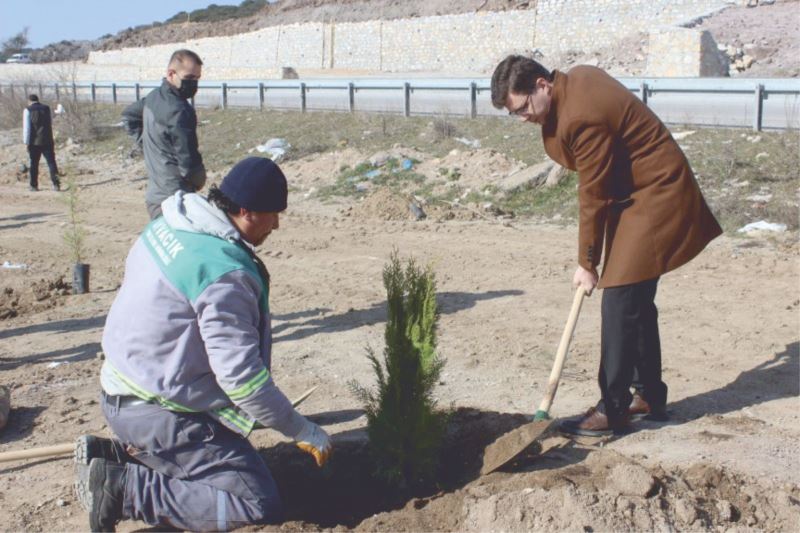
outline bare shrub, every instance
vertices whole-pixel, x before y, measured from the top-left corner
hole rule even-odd
[[[54,121],[54,127],[60,139],[72,138],[75,142],[82,142],[94,140],[102,137],[102,132],[98,123],[97,110],[96,106],[90,103],[78,101],[70,99],[66,99],[61,102],[65,112],[58,119]]]
[[[23,111],[27,104],[27,98],[21,89],[16,90],[12,93],[7,87],[3,91],[0,95],[0,128],[4,129],[21,128]]]
[[[447,116],[443,115],[433,120],[433,126],[434,132],[439,139],[446,139],[454,137],[458,134],[455,124],[449,120]]]

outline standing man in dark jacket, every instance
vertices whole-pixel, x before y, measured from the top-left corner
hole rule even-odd
[[[198,150],[196,113],[189,101],[196,92],[201,75],[202,61],[196,53],[185,49],[174,51],[169,61],[167,73],[160,87],[152,91],[143,99],[128,106],[123,112],[123,118],[128,126],[129,133],[139,138],[142,145],[149,178],[145,200],[150,219],[154,219],[161,215],[161,202],[179,190],[195,192],[203,188],[206,180],[206,173],[201,154]]]
[[[23,141],[27,146],[30,161],[29,168],[30,181],[29,186],[30,191],[38,191],[38,169],[41,156],[45,157],[49,169],[53,190],[60,191],[60,182],[58,178],[58,170],[55,158],[51,111],[49,106],[40,103],[37,94],[31,94],[28,98],[30,104],[23,112]]]
[[[578,265],[572,283],[589,293],[596,287],[604,289],[601,306],[601,356],[599,374],[600,401],[580,418],[561,424],[563,433],[597,436],[627,429],[630,420],[637,417],[666,418],[667,387],[661,376],[661,354],[655,297],[660,276],[690,261],[722,231],[705,201],[685,155],[659,118],[626,88],[602,70],[588,66],[576,66],[567,73],[550,72],[534,60],[520,56],[509,56],[496,67],[491,84],[493,105],[527,122],[541,125],[545,151],[554,161],[578,173],[579,220]],[[602,252],[602,277],[597,274]]]

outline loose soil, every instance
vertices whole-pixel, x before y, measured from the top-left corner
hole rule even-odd
[[[606,530],[797,530],[800,513],[800,413],[800,306],[797,232],[791,230],[780,237],[723,235],[690,264],[663,277],[658,293],[665,380],[670,385],[669,423],[636,422],[633,432],[613,439],[572,441],[552,432],[500,471],[479,478],[483,448],[497,437],[526,422],[540,400],[571,301],[577,226],[532,219],[506,220],[481,210],[474,220],[388,217],[380,201],[348,196],[321,198],[308,189],[334,183],[337,166],[322,173],[310,170],[317,156],[336,164],[342,154],[310,156],[286,163],[292,193],[280,228],[259,251],[272,275],[271,305],[275,338],[274,377],[289,398],[320,385],[299,410],[324,426],[334,440],[334,456],[322,470],[284,438],[267,429],[249,437],[270,465],[287,505],[287,522],[271,530],[299,531],[324,529],[368,531]],[[143,162],[128,159],[123,145],[98,156],[76,147],[57,151],[84,203],[92,293],[67,295],[62,284],[41,293],[60,305],[20,306],[17,315],[0,321],[0,384],[11,389],[12,409],[8,425],[0,435],[0,452],[57,444],[86,433],[109,434],[98,404],[101,329],[123,275],[125,255],[145,223]],[[447,362],[436,391],[440,407],[453,410],[437,479],[403,492],[382,487],[372,469],[363,413],[346,386],[350,379],[369,386],[374,381],[365,348],[382,349],[385,314],[381,270],[393,248],[434,266],[441,312],[439,347]],[[59,193],[46,190],[32,194],[14,175],[25,158],[24,146],[0,141],[0,262],[25,263],[27,270],[0,270],[0,286],[21,295],[39,281],[70,280],[70,256],[60,236],[67,217]],[[72,493],[72,465],[69,457],[0,464],[0,523],[9,531],[86,530],[87,519]],[[597,401],[596,376],[600,334],[600,294],[586,300],[551,414],[561,418],[579,413]],[[364,151],[344,156],[350,166],[373,155]],[[383,201],[390,211],[400,206],[388,193]],[[145,524],[124,522],[120,531],[140,529]]]

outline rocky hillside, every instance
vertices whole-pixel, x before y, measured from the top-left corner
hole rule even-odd
[[[189,14],[182,12],[165,21],[131,28],[91,41],[55,43],[33,53],[37,62],[86,59],[90,50],[109,50],[127,47],[141,47],[205,37],[231,35],[247,32],[275,25],[321,21],[355,22],[379,18],[384,20],[485,11],[499,11],[533,8],[535,1],[505,0],[395,0],[283,0],[255,8],[256,0],[246,0],[237,8],[195,11]],[[800,0],[777,0],[770,2],[750,0],[751,7],[733,6],[697,23],[695,27],[709,30],[731,61],[731,76],[762,77],[798,77],[800,70]],[[641,34],[628,37],[612,48],[600,50],[574,50],[557,57],[541,58],[544,63],[564,69],[575,64],[595,64],[617,75],[639,75],[645,67],[647,36]]]

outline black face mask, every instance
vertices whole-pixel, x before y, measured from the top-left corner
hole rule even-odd
[[[181,83],[179,89],[178,87],[178,92],[181,97],[188,100],[192,98],[196,94],[198,87],[198,80],[194,79],[181,79]]]

